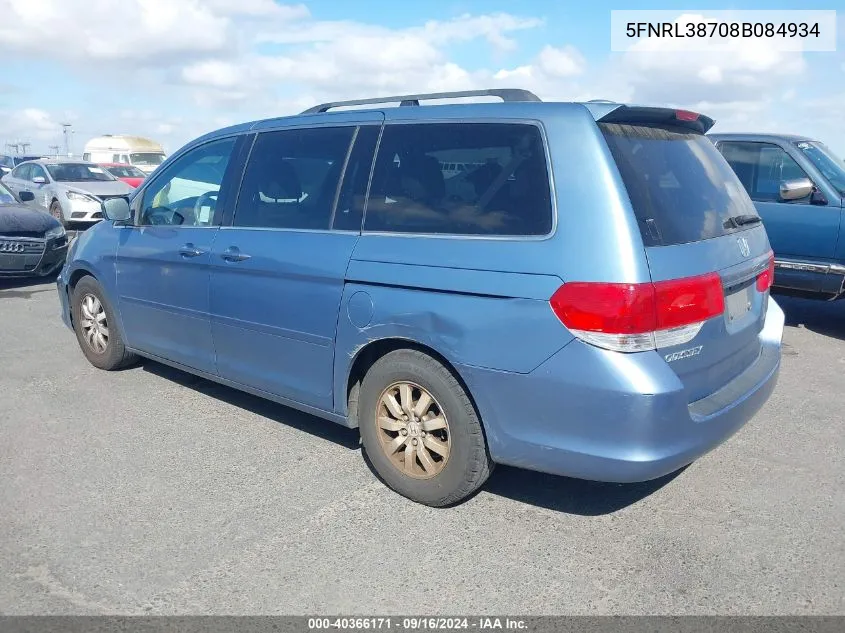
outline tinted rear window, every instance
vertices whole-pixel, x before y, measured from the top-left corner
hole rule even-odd
[[[739,229],[733,227],[728,219],[741,215],[757,215],[754,206],[736,175],[709,139],[700,134],[679,132],[658,128],[621,124],[599,124],[622,176],[646,246],[674,245],[713,238],[756,226],[746,225]]]
[[[387,125],[380,144],[363,228],[367,231],[469,235],[541,236],[550,233],[553,221],[550,182],[541,132],[535,125],[496,123],[426,123]]]

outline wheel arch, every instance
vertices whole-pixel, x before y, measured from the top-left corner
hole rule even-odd
[[[69,306],[68,313],[72,327],[74,325],[73,292],[77,284],[85,277],[89,276],[99,283],[101,283],[95,274],[85,267],[78,267],[69,274],[67,283],[64,289],[67,295],[68,305]]]
[[[484,432],[484,422],[472,391],[456,365],[436,349],[429,345],[413,339],[397,336],[390,336],[370,341],[356,351],[350,362],[346,377],[345,388],[342,395],[346,398],[342,401],[346,408],[346,414],[351,428],[358,428],[358,417],[357,400],[361,382],[372,365],[387,354],[400,349],[412,349],[428,355],[441,364],[453,374],[467,395],[475,410]]]
[[[86,276],[90,276],[100,283],[101,283],[94,272],[84,267],[79,267],[72,272],[69,277],[67,287],[69,292],[71,292],[81,279]]]

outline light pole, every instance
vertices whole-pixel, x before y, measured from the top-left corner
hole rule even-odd
[[[64,145],[65,155],[68,156],[70,155],[70,143],[69,136],[71,132],[72,124],[70,123],[62,123],[61,125],[63,129],[64,141]]]

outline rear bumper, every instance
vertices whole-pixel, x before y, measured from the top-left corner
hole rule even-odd
[[[683,385],[669,365],[655,352],[624,354],[607,352],[578,341],[572,342],[530,374],[516,374],[465,367],[461,368],[484,421],[492,459],[498,463],[583,479],[613,482],[636,482],[654,479],[676,471],[722,443],[741,428],[762,407],[776,386],[780,365],[784,314],[770,297],[765,326],[760,336],[763,351],[755,362],[726,386],[705,398],[689,404]]]

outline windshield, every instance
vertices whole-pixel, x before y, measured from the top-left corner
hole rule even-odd
[[[0,183],[0,205],[7,204],[14,204],[17,202],[13,195],[6,187],[6,186]]]
[[[622,176],[646,246],[674,245],[718,237],[739,229],[729,219],[742,215],[757,216],[754,206],[734,172],[712,143],[702,135],[634,125],[599,123]]]
[[[811,160],[814,165],[840,194],[845,195],[845,163],[840,159],[828,148],[824,144],[817,142],[803,142],[796,143],[796,146]]]
[[[0,165],[7,167],[13,168],[15,165],[14,161],[12,157],[3,155],[4,156],[0,156]]]
[[[130,153],[130,162],[135,165],[149,165],[158,166],[164,161],[165,157],[164,153]]]
[[[145,178],[146,174],[135,167],[127,165],[128,166],[118,166],[108,167],[107,170],[113,175],[119,178]]]
[[[53,179],[58,182],[81,182],[112,181],[116,179],[113,176],[99,166],[82,163],[60,163],[62,164],[47,165],[46,167]]]

